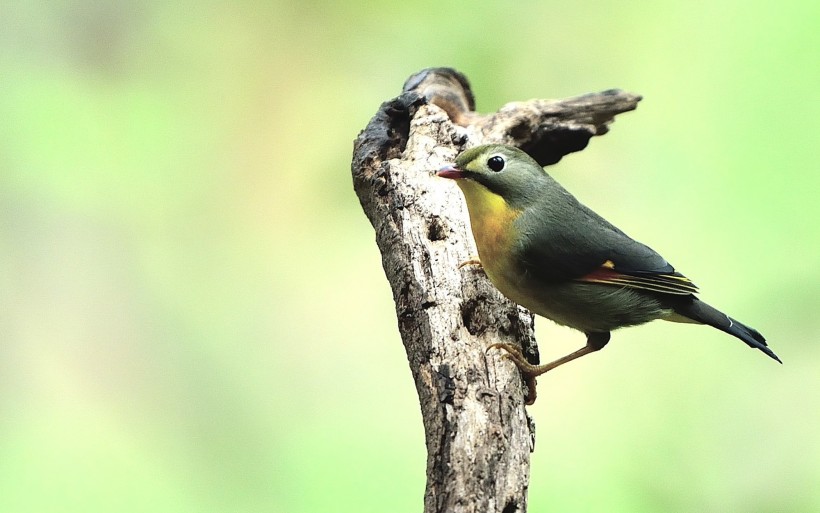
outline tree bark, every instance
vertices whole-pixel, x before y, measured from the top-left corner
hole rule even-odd
[[[526,512],[529,477],[529,456],[534,447],[534,425],[524,409],[525,386],[514,364],[503,358],[503,352],[484,352],[494,342],[516,342],[533,364],[538,362],[532,314],[503,297],[487,279],[479,267],[458,265],[477,253],[468,226],[466,206],[454,183],[435,177],[435,171],[450,161],[464,148],[486,143],[505,143],[523,148],[544,166],[558,162],[563,155],[583,149],[593,135],[603,135],[616,114],[634,109],[641,97],[615,90],[558,100],[535,100],[511,103],[490,115],[475,114],[473,96],[466,78],[452,68],[428,68],[408,78],[401,95],[384,103],[355,141],[352,165],[354,187],[362,206],[374,228],[386,276],[392,288],[400,331],[420,401],[428,453],[424,512]]]

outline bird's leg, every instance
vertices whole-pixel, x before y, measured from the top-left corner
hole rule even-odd
[[[610,338],[610,332],[594,332],[592,333],[587,333],[587,342],[586,346],[567,355],[546,364],[534,365],[528,362],[523,355],[518,347],[507,343],[497,343],[490,345],[487,349],[499,348],[504,350],[508,353],[507,355],[515,364],[518,367],[524,378],[528,388],[528,393],[525,404],[530,405],[535,402],[536,396],[535,378],[564,364],[583,356],[602,349],[608,342]]]
[[[572,353],[546,364],[534,365],[528,362],[523,355],[518,347],[507,343],[496,343],[489,346],[488,349],[498,348],[506,350],[509,357],[524,374],[529,376],[536,377],[564,364],[590,353],[600,350],[608,343],[610,336],[609,332],[587,333],[587,342],[586,346]]]
[[[471,255],[468,259],[462,262],[458,265],[458,269],[460,269],[466,266],[471,265],[476,265],[480,267],[482,267],[482,265],[477,255]]]

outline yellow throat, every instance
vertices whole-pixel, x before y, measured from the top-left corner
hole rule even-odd
[[[482,185],[468,178],[456,181],[464,195],[468,209],[473,234],[483,268],[491,280],[501,292],[509,295],[510,289],[515,289],[516,273],[512,252],[513,246],[519,235],[518,231],[513,222],[522,212],[511,208],[503,197],[491,191]]]

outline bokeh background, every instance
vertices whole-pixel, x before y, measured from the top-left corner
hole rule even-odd
[[[0,9],[0,507],[3,513],[92,512],[412,512],[421,511],[426,457],[420,415],[372,231],[352,191],[349,166],[353,140],[382,102],[396,95],[407,76],[427,66],[448,65],[468,74],[481,111],[493,111],[508,101],[569,96],[618,86],[645,96],[637,111],[619,116],[611,132],[549,170],[588,205],[665,255],[702,288],[704,298],[764,332],[785,363],[782,367],[714,329],[661,322],[617,333],[606,350],[540,379],[530,497],[531,511],[682,512],[814,512],[820,510],[820,246],[817,121],[820,117],[820,3],[815,1],[497,2],[194,2],[4,1]],[[583,336],[542,321],[536,327],[544,359],[580,347]]]

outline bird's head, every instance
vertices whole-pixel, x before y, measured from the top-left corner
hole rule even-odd
[[[443,167],[436,174],[441,177],[455,180],[465,195],[469,207],[501,197],[511,208],[522,210],[535,201],[549,179],[543,168],[526,153],[515,147],[497,144],[489,144],[468,149],[458,156],[454,164]]]

